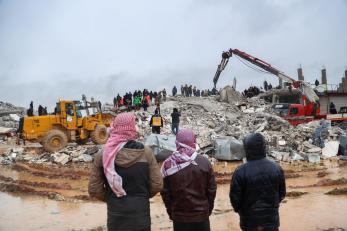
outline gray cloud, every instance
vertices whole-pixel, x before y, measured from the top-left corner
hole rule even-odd
[[[341,79],[346,63],[346,53],[347,49],[345,23],[347,19],[347,5],[345,0],[328,1],[320,0],[268,0],[262,1],[240,0],[199,0],[161,1],[157,0],[141,1],[137,0],[127,1],[58,0],[38,1],[2,0],[0,6],[0,100],[9,101],[21,105],[27,105],[31,99],[46,105],[53,105],[57,98],[79,98],[82,93],[109,101],[118,92],[123,93],[130,90],[146,88],[158,90],[164,88],[171,90],[172,86],[187,83],[195,84],[200,88],[212,88],[212,79],[222,51],[231,48],[238,48],[265,60],[290,75],[296,78],[296,69],[301,63],[307,80],[311,81],[320,76],[320,67],[326,66],[330,83],[338,83]],[[277,83],[276,77],[255,72],[242,64],[236,59],[232,59],[220,79],[219,87],[231,82],[234,76],[238,77],[239,90],[251,84],[260,86],[264,79]]]

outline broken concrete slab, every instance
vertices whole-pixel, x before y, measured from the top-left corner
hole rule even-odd
[[[56,153],[52,155],[54,159],[54,162],[59,164],[64,165],[69,162],[69,160],[70,156],[66,154],[58,153]]]
[[[310,153],[312,154],[308,154],[308,161],[311,163],[319,163],[320,161],[320,155],[318,154]]]
[[[322,157],[327,158],[328,158],[332,157],[337,156],[340,143],[339,141],[327,141],[329,142],[325,142],[325,146],[322,150]]]

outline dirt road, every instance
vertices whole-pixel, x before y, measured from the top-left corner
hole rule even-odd
[[[89,169],[89,165],[79,165],[66,167],[35,165],[17,163],[9,167],[1,166],[0,171],[0,224],[0,230],[81,230],[102,229],[106,221],[106,204],[91,200],[88,196],[87,188]],[[281,223],[281,230],[327,230],[331,228],[342,228],[347,230],[347,221],[344,210],[347,206],[347,197],[345,188],[347,188],[347,163],[329,160],[320,165],[311,165],[301,163],[297,165],[282,164],[286,175],[288,196],[280,207]],[[214,166],[216,173],[218,185],[217,196],[211,222],[212,230],[220,231],[233,230],[239,230],[238,215],[232,211],[228,197],[231,174],[240,163],[234,163],[219,162]],[[171,230],[172,225],[167,216],[161,199],[158,195],[151,200],[152,230]],[[335,188],[342,189],[338,191],[340,195],[331,195],[325,194]]]

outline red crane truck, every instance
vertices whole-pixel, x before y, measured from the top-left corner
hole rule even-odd
[[[273,67],[268,63],[245,52],[241,51],[237,49],[230,49],[222,53],[222,59],[220,63],[217,68],[217,70],[213,79],[215,89],[218,80],[221,73],[225,68],[231,56],[235,55],[251,63],[276,76],[289,84],[292,88],[297,89],[301,92],[301,98],[300,103],[275,103],[272,107],[275,112],[276,113],[285,119],[291,124],[295,126],[299,124],[306,123],[314,120],[325,119],[330,120],[334,123],[342,122],[347,121],[347,113],[333,114],[320,114],[320,109],[319,98],[315,92],[310,85],[310,84],[303,81],[297,80],[294,79],[277,69]]]

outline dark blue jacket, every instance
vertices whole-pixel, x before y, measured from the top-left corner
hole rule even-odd
[[[243,230],[257,230],[257,227],[271,228],[275,228],[279,227],[279,214],[278,210],[280,202],[284,199],[286,192],[285,180],[282,168],[277,164],[265,158],[266,156],[266,150],[264,137],[261,134],[258,133],[252,134],[245,138],[244,145],[248,162],[238,167],[235,171],[232,178],[229,197],[235,212],[239,213],[240,219],[240,225]]]

